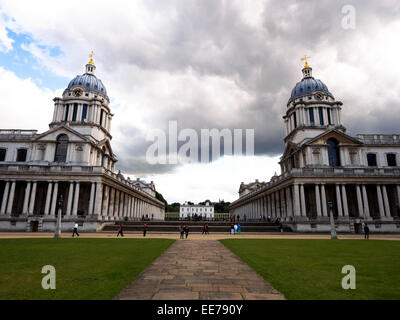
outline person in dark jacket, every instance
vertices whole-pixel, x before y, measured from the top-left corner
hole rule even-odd
[[[369,240],[367,239],[369,239],[369,235],[370,231],[368,225],[366,224],[364,225],[364,229],[365,239]]]
[[[124,236],[123,233],[123,229],[121,223],[118,228],[117,238],[120,234],[122,238]]]
[[[145,223],[143,226],[143,237],[145,237],[147,232],[147,226]]]

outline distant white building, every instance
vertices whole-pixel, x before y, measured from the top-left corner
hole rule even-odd
[[[209,201],[205,203],[207,204],[203,205],[191,205],[186,202],[185,204],[180,207],[180,219],[193,218],[197,215],[197,216],[208,219],[213,219],[214,217],[214,208]]]

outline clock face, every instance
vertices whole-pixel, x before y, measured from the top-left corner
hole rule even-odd
[[[323,94],[319,93],[316,93],[315,98],[318,100],[322,100],[323,98]]]
[[[73,91],[73,95],[76,97],[80,97],[82,94],[83,93],[81,89],[76,89]]]

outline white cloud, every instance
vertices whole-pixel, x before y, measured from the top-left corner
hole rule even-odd
[[[217,202],[219,198],[231,202],[237,199],[239,187],[241,182],[255,181],[256,178],[262,181],[268,181],[272,175],[280,170],[278,165],[279,157],[257,156],[248,157],[246,156],[239,157],[225,156],[209,164],[190,164],[179,168],[174,172],[156,176],[148,176],[147,179],[155,181],[157,190],[162,193],[170,203],[175,202],[192,201],[197,203],[209,199]]]
[[[60,91],[56,92],[38,87],[31,78],[23,79],[16,76],[13,72],[7,71],[0,66],[0,117],[1,121],[0,124],[2,129],[37,129],[41,132],[48,129],[48,124],[52,121],[53,107],[53,98],[61,93]]]

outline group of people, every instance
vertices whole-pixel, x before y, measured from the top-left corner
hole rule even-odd
[[[230,222],[231,222],[235,223],[237,220],[238,224],[240,220],[240,215],[233,215],[232,217],[231,215]],[[244,215],[244,221],[248,220],[247,219],[247,217],[245,213]]]
[[[234,223],[236,224],[231,224],[231,234],[233,235],[237,233],[237,234],[241,234],[241,226],[239,222],[238,224]]]
[[[187,240],[189,233],[189,227],[186,225],[181,225],[180,228],[180,239],[184,239],[184,235]]]

